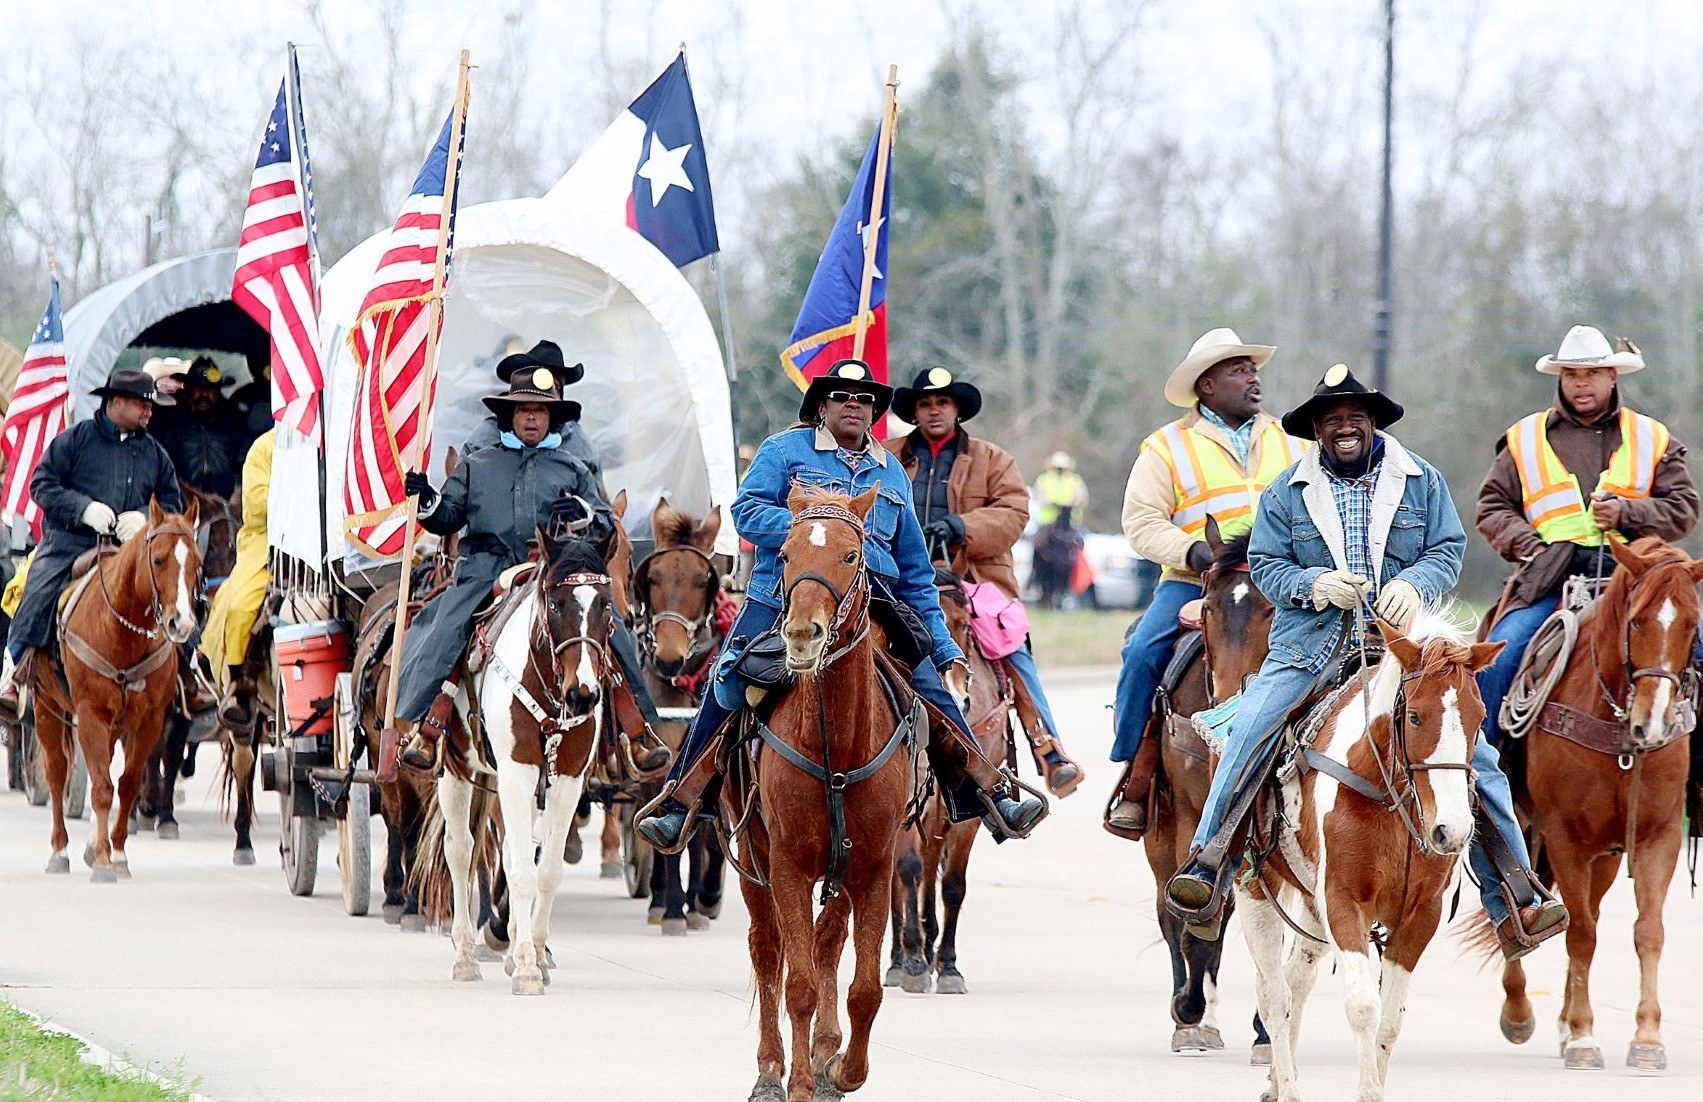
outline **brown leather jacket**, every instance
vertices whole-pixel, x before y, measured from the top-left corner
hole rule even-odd
[[[1497,438],[1495,459],[1480,488],[1476,508],[1476,528],[1504,559],[1517,564],[1500,612],[1504,613],[1526,607],[1557,591],[1568,573],[1574,544],[1546,545],[1523,514],[1520,477],[1504,436]],[[1629,540],[1652,534],[1670,542],[1685,537],[1697,526],[1700,499],[1685,462],[1686,446],[1673,440],[1658,463],[1650,498],[1622,500],[1622,518],[1618,530]],[[1618,389],[1608,411],[1591,424],[1583,424],[1558,394],[1545,426],[1556,455],[1583,487],[1594,487],[1620,441]]]
[[[967,540],[955,549],[953,567],[960,575],[975,581],[992,582],[1011,598],[1019,595],[1012,552],[1029,519],[1029,492],[1011,453],[960,428],[959,451],[948,481],[949,508],[964,521]],[[915,472],[919,459],[907,445],[914,438],[918,447],[927,447],[916,432],[884,443],[910,475]]]

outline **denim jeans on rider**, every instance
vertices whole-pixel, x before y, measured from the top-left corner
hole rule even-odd
[[[1493,664],[1477,674],[1476,679],[1487,713],[1485,732],[1493,742],[1500,744],[1502,733],[1497,721],[1502,703],[1511,685],[1527,647],[1540,626],[1559,607],[1559,595],[1545,598],[1535,604],[1507,614],[1488,635],[1488,641],[1506,641],[1507,645]]]
[[[1114,703],[1114,742],[1110,757],[1117,762],[1130,761],[1135,755],[1152,712],[1153,698],[1183,630],[1176,619],[1182,607],[1203,594],[1199,584],[1166,578],[1155,589],[1152,600],[1123,649],[1122,662]]]
[[[1048,701],[1029,642],[1025,641],[1024,645],[1007,657],[1006,661],[1020,679],[1034,703],[1048,732],[1059,744],[1062,750],[1062,738]]]
[[[1475,744],[1472,763],[1476,779],[1476,790],[1486,817],[1501,836],[1523,868],[1530,869],[1530,855],[1516,818],[1509,782],[1499,763],[1499,753],[1486,734],[1491,725],[1488,719]],[[1494,864],[1486,854],[1481,840],[1475,837],[1469,850],[1469,862],[1480,886],[1481,902],[1494,924],[1507,918],[1508,908],[1498,888],[1501,881]]]

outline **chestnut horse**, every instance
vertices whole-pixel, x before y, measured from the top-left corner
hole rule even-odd
[[[147,529],[98,560],[87,575],[73,586],[66,606],[59,615],[60,654],[39,653],[29,676],[36,696],[36,728],[52,798],[51,873],[69,873],[63,800],[72,758],[72,737],[88,765],[93,811],[91,839],[83,854],[94,882],[110,882],[131,875],[125,850],[133,809],[178,679],[178,650],[197,628],[194,607],[201,561],[195,535],[196,509],[192,502],[186,515],[167,514],[151,501]],[[122,743],[125,767],[117,784],[118,809],[114,818],[113,755]]]
[[[1209,749],[1188,720],[1191,716],[1235,695],[1265,660],[1274,607],[1250,581],[1247,534],[1222,541],[1216,523],[1209,518],[1205,536],[1214,558],[1204,577],[1199,619],[1203,645],[1169,696],[1156,708],[1141,752],[1159,757],[1149,821],[1142,843],[1158,888],[1158,923],[1170,952],[1173,976],[1171,1052],[1197,1052],[1223,1049],[1224,1040],[1215,1020],[1217,978],[1223,951],[1223,940],[1199,938],[1164,905],[1164,888],[1186,859],[1210,786],[1213,766]],[[1256,1013],[1253,1063],[1269,1061],[1269,1039]]]
[[[794,681],[770,714],[756,766],[757,806],[740,853],[746,867],[764,871],[766,882],[742,877],[741,888],[750,916],[748,944],[755,976],[759,1015],[758,1078],[750,1098],[767,1102],[784,1097],[790,1102],[810,1102],[821,1081],[826,1091],[851,1092],[868,1077],[870,1031],[883,998],[881,960],[888,915],[896,843],[912,788],[912,759],[895,751],[910,726],[878,679],[877,659],[886,639],[870,621],[870,590],[863,550],[865,524],[878,492],[874,487],[855,497],[794,485],[788,500],[792,524],[779,553],[784,606],[778,623]],[[851,1034],[842,1053],[838,969],[848,932],[855,944],[856,966],[846,999]],[[778,1024],[783,983],[791,1026],[791,1076]],[[839,872],[839,892],[828,891],[819,916],[813,913],[812,887]],[[732,808],[731,783],[723,792],[723,814],[736,821]],[[836,848],[834,819],[843,822],[843,842]]]
[[[931,987],[939,994],[968,994],[968,985],[956,963],[956,932],[967,889],[967,870],[972,847],[981,825],[978,821],[951,823],[941,797],[936,792],[923,804],[914,826],[900,840],[892,895],[892,958],[883,985],[926,994]],[[1013,685],[1003,663],[991,662],[983,656],[972,638],[966,594],[960,578],[945,567],[936,566],[936,584],[947,626],[971,666],[968,686],[948,685],[969,701],[963,710],[984,754],[992,761],[1005,760],[1010,751],[1011,717],[1016,706]],[[936,912],[936,885],[943,907],[943,924]],[[919,758],[920,781],[926,781],[926,765]]]
[[[721,512],[713,509],[702,522],[662,499],[653,512],[651,527],[655,546],[632,573],[630,588],[632,620],[651,697],[662,708],[696,708],[724,635],[717,618],[728,599],[722,592],[720,573],[711,557],[721,525]],[[721,913],[725,860],[712,830],[696,831],[685,854],[689,877],[682,884],[682,854],[656,855],[651,865],[649,917],[664,935],[679,936],[690,930],[704,930]],[[664,721],[657,733],[671,751],[679,752],[688,724]],[[660,790],[654,782],[641,786],[636,803],[642,807]]]
[[[1472,834],[1470,759],[1486,713],[1473,674],[1491,664],[1503,643],[1472,644],[1465,632],[1436,611],[1425,610],[1402,635],[1383,628],[1389,649],[1374,668],[1351,680],[1310,714],[1290,764],[1278,771],[1281,790],[1268,789],[1255,813],[1256,824],[1275,822],[1266,858],[1237,880],[1243,927],[1255,964],[1257,1003],[1273,1039],[1269,1097],[1276,1102],[1298,1102],[1296,1055],[1301,1016],[1321,957],[1330,949],[1346,986],[1346,1011],[1359,1051],[1359,1094],[1362,1102],[1382,1099],[1390,1054],[1400,1029],[1412,971],[1438,928],[1445,894]],[[1381,962],[1370,951],[1375,924],[1386,930]],[[1285,923],[1297,927],[1288,960],[1284,961]],[[1281,808],[1269,798],[1280,790]]]
[[[1561,1053],[1569,1069],[1603,1068],[1588,991],[1601,902],[1626,855],[1639,913],[1632,932],[1640,966],[1640,995],[1626,1064],[1645,1071],[1666,1068],[1656,977],[1664,940],[1663,907],[1682,844],[1682,814],[1689,759],[1692,689],[1688,669],[1701,615],[1696,587],[1703,574],[1703,563],[1651,536],[1630,544],[1611,543],[1617,567],[1600,599],[1579,617],[1577,641],[1531,733],[1502,747],[1515,760],[1509,776],[1571,918],[1566,938],[1570,966],[1559,1024]],[[1516,1044],[1528,1040],[1536,1025],[1521,961],[1505,964],[1502,1032]]]

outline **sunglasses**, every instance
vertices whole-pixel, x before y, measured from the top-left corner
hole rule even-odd
[[[854,402],[872,407],[875,402],[875,395],[871,393],[840,390],[829,391],[826,397],[837,402],[846,403]]]

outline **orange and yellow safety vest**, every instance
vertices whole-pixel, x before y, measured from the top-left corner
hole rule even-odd
[[[1545,543],[1572,542],[1587,546],[1601,545],[1604,537],[1587,505],[1586,497],[1576,477],[1566,469],[1549,443],[1547,433],[1548,410],[1523,418],[1508,430],[1505,439],[1521,480],[1523,513]],[[1621,441],[1593,489],[1625,498],[1649,498],[1658,466],[1669,445],[1669,429],[1659,421],[1624,408],[1620,412]]]
[[[1170,423],[1148,437],[1141,447],[1154,449],[1166,462],[1171,473],[1174,498],[1171,522],[1196,538],[1204,538],[1207,517],[1213,517],[1221,529],[1230,528],[1228,534],[1251,525],[1259,493],[1282,472],[1301,458],[1305,444],[1283,432],[1277,420],[1268,420],[1251,441],[1250,460],[1258,459],[1255,469],[1246,471],[1224,444],[1192,426],[1184,426],[1185,418]]]

